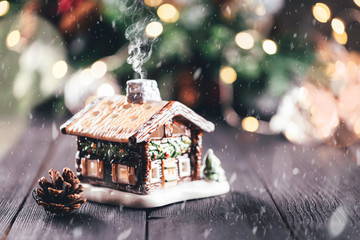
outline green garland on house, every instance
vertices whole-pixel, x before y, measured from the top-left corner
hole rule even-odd
[[[189,137],[183,136],[180,138],[175,138],[169,139],[168,138],[166,142],[156,141],[151,141],[150,144],[149,149],[149,153],[151,157],[151,159],[158,159],[176,157],[188,151],[189,148],[191,144],[191,141]]]
[[[120,144],[116,144],[109,142],[90,140],[88,139],[80,143],[80,148],[82,149],[78,149],[82,152],[85,152],[91,156],[104,158],[105,159],[114,160],[121,159],[128,156],[128,151],[121,146]]]

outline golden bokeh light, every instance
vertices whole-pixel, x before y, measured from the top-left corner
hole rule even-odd
[[[96,61],[96,62],[92,64],[91,69],[92,76],[96,78],[100,78],[104,76],[106,74],[107,70],[107,66],[105,62],[101,61]]]
[[[161,23],[160,22],[154,21],[155,22],[150,22],[146,27],[145,31],[146,35],[150,38],[154,38],[160,36],[163,30],[163,27]]]
[[[356,120],[356,121],[353,127],[354,129],[355,134],[360,135],[360,119]]]
[[[245,131],[252,132],[254,132],[258,130],[259,126],[259,122],[255,117],[249,116],[250,117],[245,117],[242,121],[241,123],[242,127]]]
[[[250,33],[246,32],[239,32],[235,37],[235,41],[236,43],[240,48],[248,50],[249,49],[253,48],[254,44],[254,39],[252,35]]]
[[[105,84],[100,85],[97,91],[97,95],[100,96],[111,96],[115,95],[115,91],[113,87],[109,84],[107,83],[103,83]]]
[[[260,5],[256,7],[255,12],[256,15],[259,16],[264,16],[266,13],[266,9],[264,5],[262,4],[260,4]]]
[[[334,40],[343,45],[345,45],[346,44],[348,40],[348,36],[346,32],[345,31],[341,34],[339,34],[334,31],[333,30],[332,35],[334,39]]]
[[[270,55],[272,55],[276,53],[277,51],[277,46],[275,42],[269,39],[267,39],[263,41],[262,47],[265,53],[266,53]]]
[[[0,1],[0,17],[6,15],[8,13],[10,6],[9,2],[7,1]]]
[[[8,48],[9,48],[13,47],[19,43],[21,35],[20,34],[19,30],[15,30],[11,32],[10,32],[7,37],[6,40],[6,44]]]
[[[237,73],[236,72],[232,67],[228,66],[223,66],[220,70],[220,78],[223,83],[227,84],[231,84],[236,81],[237,77]]]
[[[345,30],[345,25],[344,23],[341,19],[337,18],[333,18],[331,22],[331,26],[334,32],[336,32],[338,34],[343,34]]]
[[[292,123],[289,123],[285,130],[285,134],[284,132],[286,138],[291,141],[296,141],[299,137],[299,131],[298,126],[294,123],[290,122]]]
[[[326,4],[322,3],[317,3],[313,6],[312,11],[313,15],[317,21],[322,22],[320,23],[325,23],[329,20],[331,16],[331,12],[329,8]]]
[[[359,8],[360,6],[360,0],[354,0],[354,2]]]
[[[158,8],[157,13],[160,19],[165,22],[169,23],[173,23],[176,22],[179,18],[179,12],[173,5],[169,4],[163,4]]]
[[[55,63],[52,68],[52,72],[53,76],[57,79],[59,79],[63,78],[66,74],[68,70],[68,66],[66,62],[62,60],[60,60]]]
[[[144,3],[148,6],[152,7],[156,7],[160,5],[163,1],[161,0],[144,0]]]

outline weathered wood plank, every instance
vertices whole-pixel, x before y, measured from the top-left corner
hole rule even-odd
[[[80,239],[102,239],[100,238],[112,239],[145,239],[146,212],[138,210],[103,205],[89,202],[82,206],[79,211],[64,217],[47,214],[30,196],[15,221],[8,235],[8,239],[69,239],[73,238]],[[76,148],[74,137],[61,135],[56,143],[56,150],[53,156],[49,158],[46,167],[43,171],[41,176],[46,176],[48,179],[48,169],[53,168],[60,171],[67,166],[74,170],[74,159]]]
[[[247,160],[243,154],[244,145],[237,145],[236,140],[239,136],[231,129],[224,126],[218,126],[214,134],[206,134],[204,137],[204,149],[213,148],[218,157],[222,160],[222,164],[227,173],[228,179],[231,185],[231,192],[225,195],[221,196],[175,204],[161,208],[155,209],[148,212],[148,239],[238,239],[247,238],[252,239],[256,238],[265,239],[284,239],[291,238],[290,233],[283,222],[276,208],[266,190],[253,171]]]
[[[246,154],[263,180],[270,192],[285,221],[298,239],[337,239],[358,238],[360,227],[360,212],[358,207],[360,199],[360,170],[352,160],[342,150],[331,148],[327,146],[309,147],[297,146],[290,143],[283,138],[271,136],[259,136],[257,141],[249,145],[249,150]]]
[[[4,236],[11,225],[13,220],[27,197],[33,181],[43,161],[52,140],[51,129],[51,125],[30,125],[19,142],[10,151],[5,157],[0,160],[0,223],[0,238]]]

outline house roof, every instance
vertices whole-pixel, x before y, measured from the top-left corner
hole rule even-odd
[[[146,141],[153,131],[173,118],[178,117],[182,120],[189,123],[193,127],[209,132],[214,131],[214,124],[206,120],[189,108],[179,102],[173,101],[150,101],[143,104],[128,103],[126,97],[121,95],[99,98],[89,104],[60,127],[61,131],[66,134],[95,138],[109,141],[122,142],[128,142],[131,137],[135,138],[137,142]]]

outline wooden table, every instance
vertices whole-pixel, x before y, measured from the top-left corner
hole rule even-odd
[[[75,138],[59,134],[57,125],[53,123],[44,124],[30,124],[19,142],[0,162],[0,236],[9,239],[165,239],[359,239],[360,213],[360,171],[344,152],[325,146],[319,146],[315,148],[293,145],[280,136],[264,136],[240,132],[222,124],[217,124],[216,133],[204,135],[204,149],[211,147],[221,160],[232,190],[226,195],[174,204],[156,209],[141,210],[110,206],[88,202],[77,212],[64,217],[49,215],[31,198],[31,191],[37,184],[37,180],[42,176],[47,176],[48,169],[53,168],[61,171],[63,167],[69,166],[74,170]]]

